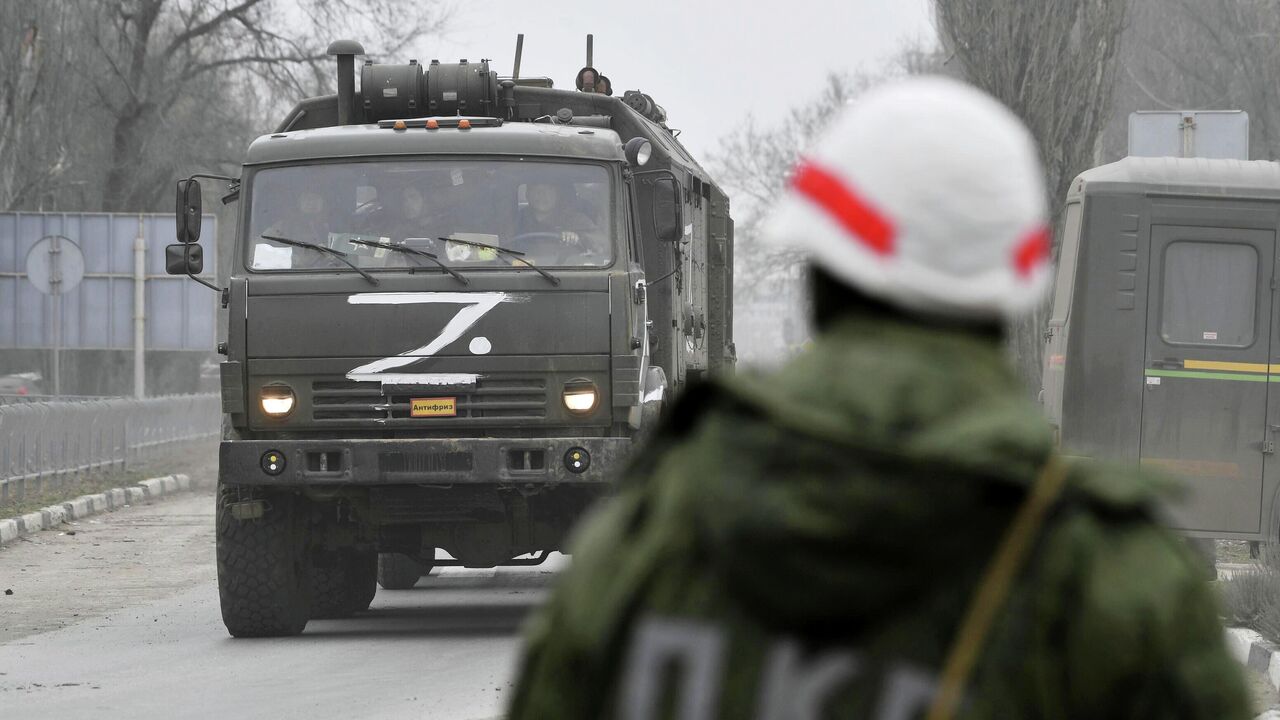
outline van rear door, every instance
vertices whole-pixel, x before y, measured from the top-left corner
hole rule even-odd
[[[1276,252],[1274,232],[1266,230],[1156,225],[1151,228],[1149,297],[1140,454],[1143,462],[1182,476],[1190,489],[1185,501],[1172,509],[1175,528],[1206,533],[1260,533],[1264,461],[1273,441],[1267,427],[1273,288]]]

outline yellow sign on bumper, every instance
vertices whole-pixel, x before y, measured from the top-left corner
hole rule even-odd
[[[453,417],[457,415],[457,405],[455,397],[439,397],[435,398],[417,398],[411,399],[411,417]]]

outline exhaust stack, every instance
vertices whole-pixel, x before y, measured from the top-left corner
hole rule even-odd
[[[339,125],[351,125],[355,107],[355,93],[354,60],[356,55],[364,55],[365,51],[361,44],[352,40],[338,40],[329,45],[327,54],[337,57],[338,120]]]
[[[516,50],[515,50],[513,74],[512,75],[512,80],[518,80],[520,75],[520,70],[524,38],[524,33],[517,34]]]

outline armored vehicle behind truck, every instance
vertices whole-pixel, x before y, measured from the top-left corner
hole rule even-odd
[[[620,98],[551,88],[543,79],[501,78],[484,63],[362,65],[355,89],[356,43],[337,42],[339,93],[301,101],[276,130],[251,144],[240,177],[221,179],[238,215],[221,294],[227,330],[220,380],[226,422],[220,454],[217,529],[219,583],[224,623],[234,636],[298,634],[310,618],[344,616],[369,606],[378,576],[385,587],[410,587],[430,568],[439,548],[467,567],[536,563],[562,546],[567,529],[603,493],[636,436],[651,424],[664,398],[699,375],[728,369],[734,361],[731,302],[733,226],[726,197],[665,125],[661,109],[642,93]],[[192,275],[202,265],[197,226],[180,221],[178,243],[168,249],[169,272]],[[179,215],[199,219],[201,189],[193,178],[179,183]]]

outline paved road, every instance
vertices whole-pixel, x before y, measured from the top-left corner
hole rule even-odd
[[[516,661],[518,627],[528,611],[545,596],[558,556],[542,567],[489,570],[440,569],[408,591],[379,591],[369,611],[346,621],[312,621],[303,637],[269,640],[232,640],[220,623],[216,594],[211,496],[206,493],[130,509],[77,524],[74,535],[48,532],[0,550],[0,716],[19,718],[115,717],[436,718],[458,719],[499,717]]]
[[[75,533],[46,532],[0,549],[0,716],[19,718],[67,717],[136,718],[210,717],[257,718],[492,718],[500,716],[518,652],[517,629],[527,612],[541,600],[563,558],[555,557],[544,567],[481,571],[449,568],[436,571],[411,591],[379,591],[369,611],[346,621],[313,621],[301,638],[250,641],[229,639],[219,619],[215,577],[211,495],[202,493],[126,510],[69,526]],[[1258,709],[1277,707],[1275,693],[1257,674],[1249,676]]]

